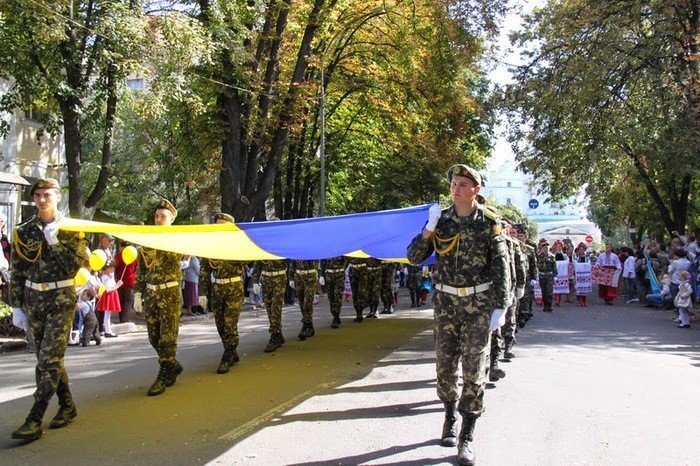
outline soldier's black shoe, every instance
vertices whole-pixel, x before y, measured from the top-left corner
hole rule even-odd
[[[393,313],[392,306],[385,306],[383,310],[382,309],[381,314],[391,314]]]
[[[147,392],[147,396],[156,396],[164,393],[167,386],[167,380],[169,369],[168,364],[164,363],[160,365],[159,372],[156,379],[152,385]]]
[[[220,374],[228,373],[231,366],[237,363],[240,359],[237,352],[235,348],[231,350],[225,350],[223,354],[219,365],[216,372]]]
[[[174,360],[169,366],[169,370],[166,377],[166,386],[169,387],[175,384],[177,378],[183,371],[183,366],[178,362],[180,361]]]
[[[366,318],[377,318],[377,306],[372,306],[370,309],[370,311],[367,316],[364,317]]]
[[[330,327],[335,329],[340,327],[341,321],[339,315],[335,314],[334,313],[333,318],[331,325],[332,326]]]
[[[493,359],[491,363],[489,370],[489,382],[495,382],[502,378],[506,377],[506,374],[498,365],[497,359]]]
[[[70,405],[63,407],[62,405],[59,409],[55,417],[50,421],[49,428],[53,429],[62,428],[66,426],[71,422],[77,417],[77,410],[74,404],[71,403]]]
[[[509,360],[515,358],[515,354],[512,351],[512,345],[506,345],[503,355],[505,360],[506,359]]]
[[[263,352],[269,353],[273,352],[284,344],[284,338],[280,332],[276,332],[271,334],[269,341]]]
[[[11,438],[15,439],[26,440],[38,440],[43,434],[43,430],[41,426],[41,422],[32,421],[26,420],[23,425],[16,430],[11,433]]]
[[[457,419],[456,414],[456,403],[450,403],[444,402],[445,410],[445,420],[443,425],[442,434],[440,442],[440,446],[453,447],[457,445],[457,440],[456,423]]]
[[[357,315],[355,319],[353,319],[354,322],[361,323],[364,319],[362,313],[362,311],[356,311],[357,313]]]
[[[305,338],[313,336],[315,333],[314,329],[312,324],[304,324],[298,336],[301,341],[305,340]]]
[[[473,433],[477,417],[469,415],[464,415],[462,421],[462,425],[459,437],[458,448],[458,454],[457,456],[458,464],[464,466],[472,466],[476,464],[476,458],[472,449]]]

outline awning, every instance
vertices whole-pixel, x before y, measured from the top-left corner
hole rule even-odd
[[[31,184],[27,180],[20,176],[12,173],[4,172],[0,172],[0,183],[10,184],[17,185],[29,186]]]

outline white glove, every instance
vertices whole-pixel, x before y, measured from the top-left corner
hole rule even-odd
[[[530,282],[530,286],[534,288],[535,286],[538,282],[538,280],[532,279]]]
[[[295,287],[294,280],[290,280],[289,283],[290,288],[295,289]]]
[[[524,287],[518,287],[520,288],[516,288],[516,299],[521,299],[524,295]]]
[[[254,294],[259,295],[261,291],[261,286],[259,283],[255,283],[254,285],[253,283],[253,290]]]
[[[58,239],[57,237],[59,229],[56,222],[52,222],[44,226],[43,231],[44,236],[48,244],[51,246],[58,244]]]
[[[26,317],[24,313],[21,309],[21,308],[16,307],[12,309],[13,311],[12,322],[14,326],[19,328],[24,330],[25,326],[24,325]]]
[[[441,214],[441,210],[439,204],[435,204],[431,206],[428,213],[429,215],[428,221],[424,228],[428,231],[434,231],[436,227]]]
[[[319,279],[319,283],[321,286],[325,286],[325,278],[322,276],[320,276]]]
[[[489,333],[499,328],[505,324],[506,314],[506,309],[495,309],[492,314],[489,327]]]

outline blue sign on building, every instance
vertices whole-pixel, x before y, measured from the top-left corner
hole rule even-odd
[[[537,209],[539,205],[539,204],[538,200],[533,198],[533,199],[530,200],[528,204],[531,209]]]

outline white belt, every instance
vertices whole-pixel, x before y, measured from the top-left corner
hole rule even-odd
[[[25,286],[38,291],[46,291],[74,286],[76,281],[73,279],[68,279],[55,282],[43,283],[36,283],[29,280],[25,280]]]
[[[216,284],[227,284],[241,281],[243,279],[240,277],[234,277],[230,278],[224,278],[220,279],[216,278],[212,281]]]
[[[263,274],[261,275],[270,276],[277,276],[283,274],[284,274],[287,272],[284,270],[280,271],[276,271],[270,272],[266,271],[260,272]]]
[[[367,266],[367,269],[370,270],[378,270],[382,267],[376,266]]]
[[[345,269],[326,269],[325,272],[328,273],[337,273],[344,272]]]
[[[435,288],[440,291],[461,297],[465,297],[488,290],[490,288],[491,282],[487,282],[473,287],[464,287],[458,288],[447,285],[441,284],[436,284]]]
[[[296,273],[304,275],[306,275],[317,272],[316,271],[316,269],[312,269],[304,270],[297,269],[296,272]]]
[[[352,264],[352,267],[355,268],[362,268],[366,267],[366,264]]]
[[[176,281],[172,281],[161,284],[156,284],[158,285],[150,284],[146,284],[146,288],[153,291],[166,289],[172,287],[179,286],[179,283]]]

